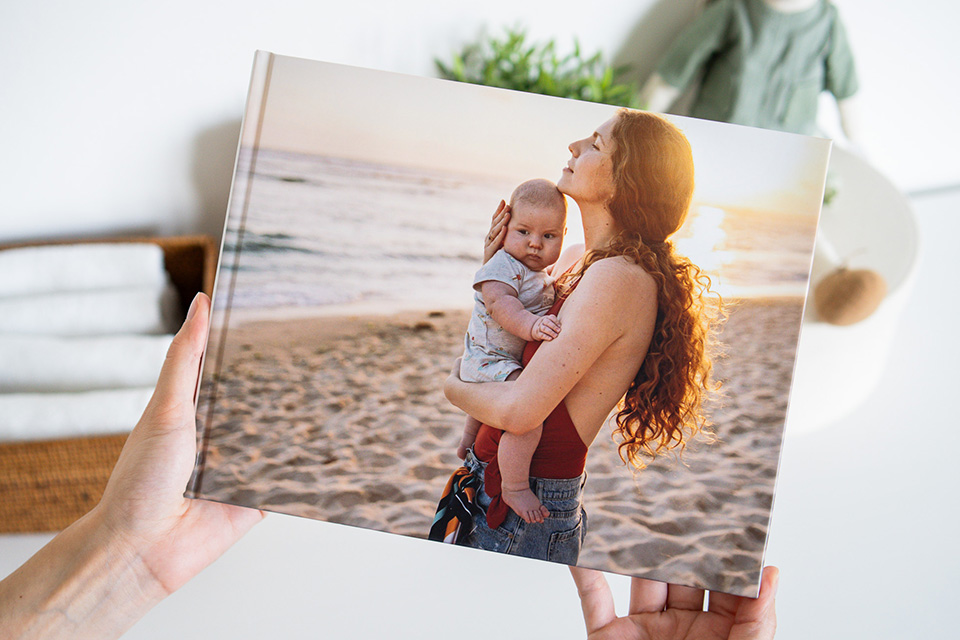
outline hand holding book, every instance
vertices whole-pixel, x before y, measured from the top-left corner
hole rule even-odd
[[[127,441],[99,505],[60,534],[0,584],[0,637],[46,637],[103,638],[118,637],[161,600],[213,562],[264,515],[258,510],[183,498],[196,456],[195,410],[194,397],[209,319],[210,301],[204,294],[197,295],[187,319],[171,345],[152,399]]]
[[[577,586],[589,638],[608,638],[612,640],[701,638],[712,637],[733,640],[772,640],[776,630],[775,599],[780,571],[774,567],[766,567],[763,572],[759,596],[755,599],[721,593],[710,593],[708,610],[703,610],[705,592],[700,589],[636,578],[632,580],[629,616],[617,617],[611,592],[603,574],[594,570],[572,567],[570,571]]]

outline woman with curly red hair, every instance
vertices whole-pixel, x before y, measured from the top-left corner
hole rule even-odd
[[[674,447],[682,448],[690,437],[706,425],[699,409],[709,382],[710,365],[705,346],[710,321],[704,298],[710,282],[688,259],[677,254],[669,237],[681,227],[689,209],[694,186],[693,158],[688,140],[678,128],[658,115],[623,109],[588,136],[569,145],[571,157],[556,186],[580,206],[586,244],[566,250],[554,267],[559,297],[551,312],[558,315],[563,329],[554,341],[528,344],[523,358],[524,370],[516,381],[501,383],[464,383],[454,372],[445,385],[445,394],[452,403],[484,423],[465,468],[475,479],[476,503],[471,524],[457,542],[470,546],[575,565],[587,527],[582,501],[586,452],[610,413],[615,410],[620,455],[638,469],[644,466],[643,458]],[[552,515],[541,523],[525,523],[500,500],[497,446],[501,432],[524,433],[543,423],[543,434],[531,465],[531,487]],[[501,203],[488,239],[487,255],[498,248],[509,212]]]

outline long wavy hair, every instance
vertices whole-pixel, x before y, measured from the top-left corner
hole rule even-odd
[[[616,144],[612,157],[614,195],[607,205],[619,232],[606,248],[588,252],[579,268],[560,278],[559,288],[567,293],[592,264],[607,257],[623,256],[638,264],[655,279],[657,287],[657,313],[653,336],[640,369],[617,408],[615,435],[621,440],[618,447],[621,458],[639,470],[645,466],[644,456],[652,458],[659,453],[679,447],[681,452],[690,438],[702,431],[710,436],[707,420],[700,410],[707,391],[716,387],[710,381],[711,364],[707,351],[707,340],[720,309],[718,296],[714,302],[706,300],[712,282],[691,260],[676,253],[669,236],[679,229],[687,216],[694,187],[694,167],[690,144],[682,132],[667,120],[651,113],[621,109],[611,135]]]

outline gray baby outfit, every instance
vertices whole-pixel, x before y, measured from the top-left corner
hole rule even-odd
[[[553,304],[555,297],[553,279],[543,271],[533,271],[501,248],[476,274],[473,285],[475,292],[475,306],[469,322],[465,340],[465,348],[461,363],[460,376],[462,380],[473,382],[504,381],[510,373],[523,367],[520,362],[526,341],[508,332],[488,314],[481,293],[481,283],[488,281],[500,281],[514,288],[524,309],[536,315],[544,315]]]

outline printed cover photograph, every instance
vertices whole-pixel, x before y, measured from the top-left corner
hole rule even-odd
[[[413,537],[435,546],[437,562],[450,562],[448,543],[750,596],[758,591],[830,144],[817,138],[260,53],[256,54],[225,228],[198,402],[198,464],[186,495]]]

